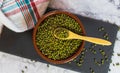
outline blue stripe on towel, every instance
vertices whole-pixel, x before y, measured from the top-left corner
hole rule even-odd
[[[26,4],[28,7],[30,13],[34,22],[35,25],[36,23],[36,19],[34,13],[30,4],[30,1],[28,0],[24,0]]]

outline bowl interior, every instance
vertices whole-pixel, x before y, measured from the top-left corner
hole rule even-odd
[[[55,60],[51,59],[46,56],[41,52],[39,47],[37,46],[36,41],[36,35],[38,31],[39,26],[43,23],[42,22],[46,21],[44,20],[51,16],[60,14],[64,14],[70,17],[76,21],[79,25],[81,29],[82,33],[80,34],[85,35],[85,31],[83,26],[80,20],[78,19],[80,18],[78,18],[74,15],[68,12],[62,11],[52,11],[50,12],[49,12],[46,14],[42,16],[42,17],[38,22],[33,31],[33,42],[35,49],[40,56],[45,60],[51,63],[56,64],[63,64],[73,60],[74,59],[80,54],[84,46],[85,42],[86,41],[81,40],[83,41],[81,42],[79,47],[75,52],[75,53],[68,57],[64,59],[59,60]],[[44,40],[43,38],[42,40]],[[46,43],[45,45],[47,45]]]

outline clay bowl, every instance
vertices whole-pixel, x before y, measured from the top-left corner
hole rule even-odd
[[[79,18],[71,13],[63,11],[53,11],[49,12],[47,14],[43,15],[36,25],[33,31],[33,41],[34,47],[39,56],[42,57],[42,58],[50,63],[55,64],[63,64],[73,60],[74,59],[80,54],[83,49],[85,42],[86,41],[82,41],[79,48],[78,48],[76,52],[69,57],[65,58],[67,59],[58,60],[54,60],[49,58],[42,53],[38,47],[36,43],[36,35],[38,28],[45,19],[50,16],[60,14],[65,14],[69,16],[73,19],[76,20],[76,21],[80,26],[82,30],[82,34],[85,35],[85,31],[83,26]],[[44,39],[43,38],[43,40],[44,40]]]

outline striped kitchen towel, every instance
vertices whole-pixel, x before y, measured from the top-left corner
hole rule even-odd
[[[43,14],[45,11],[48,5],[49,1],[50,0],[0,0],[0,25],[4,25],[10,29],[16,32],[23,32],[27,30],[32,29]]]

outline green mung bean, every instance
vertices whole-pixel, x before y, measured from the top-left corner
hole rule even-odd
[[[103,26],[101,27],[100,28],[99,26],[98,31],[104,31],[105,29]]]
[[[102,59],[101,60],[101,64],[104,64],[104,61],[106,60]]]
[[[47,67],[49,67],[49,64],[47,64]]]
[[[111,69],[107,70],[110,71],[111,71]]]
[[[78,60],[74,59],[73,62],[76,62]]]
[[[82,63],[79,63],[78,61],[77,66],[82,66]]]
[[[120,56],[120,53],[117,53],[117,56]]]
[[[109,40],[108,32],[107,34],[105,31],[103,37],[107,40]]]
[[[68,62],[68,64],[71,64],[71,62]]]
[[[24,73],[24,70],[21,70],[22,73]]]
[[[115,64],[112,65],[115,66]]]
[[[120,64],[120,63],[116,63],[116,66],[119,66]]]
[[[90,72],[93,73],[95,73],[93,69],[91,68],[90,67]]]
[[[80,35],[82,35],[82,33],[80,25],[72,18],[65,14],[59,14],[55,15],[52,15],[48,17],[42,22],[38,28],[36,35],[36,42],[37,46],[42,53],[49,58],[53,60],[60,60],[65,59],[69,57],[75,53],[80,46],[82,41],[80,40],[73,39],[71,40],[62,40],[55,38],[53,34],[54,34],[54,30],[59,27],[62,27],[72,31]],[[63,37],[65,36],[61,35],[59,36]]]
[[[27,69],[27,66],[25,66],[25,69]]]
[[[55,33],[57,37],[62,38],[67,38],[69,35],[68,31],[65,29],[58,28],[55,32],[54,35]]]
[[[112,63],[112,60],[110,60],[110,63]]]
[[[96,50],[92,50],[93,55],[94,54],[97,54]]]

